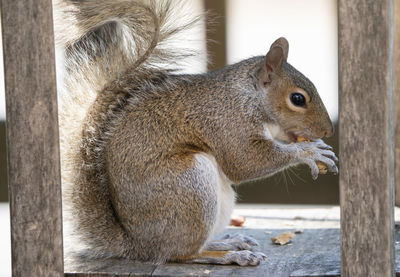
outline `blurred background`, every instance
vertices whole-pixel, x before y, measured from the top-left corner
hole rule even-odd
[[[198,49],[207,49],[210,59],[209,65],[203,59],[192,71],[198,71],[213,70],[232,63],[257,55],[265,55],[273,41],[279,37],[283,36],[287,38],[290,44],[288,61],[314,82],[327,108],[333,122],[337,125],[338,112],[337,33],[337,0],[304,0],[300,1],[284,0],[279,1],[269,0],[194,0],[192,9],[200,11],[205,9],[209,11],[215,22],[212,26],[195,31],[192,36],[198,38]],[[236,187],[239,202],[254,203],[329,204],[339,204],[339,198],[338,177],[330,174],[320,176],[316,182],[312,180],[308,168],[300,166],[263,180],[252,182]],[[9,233],[7,182],[5,116],[5,101],[2,56],[0,56],[0,203],[0,221],[2,225],[1,231],[0,249],[9,249]],[[10,261],[9,257],[1,257],[0,262],[0,276],[9,276]],[[337,154],[338,148],[338,138],[337,134],[325,141],[332,146]],[[209,41],[206,46],[204,36]]]

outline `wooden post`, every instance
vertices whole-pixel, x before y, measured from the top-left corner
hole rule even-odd
[[[395,145],[395,195],[396,205],[400,206],[400,0],[395,0],[394,3],[394,111]]]
[[[12,268],[13,276],[63,276],[62,228],[60,172],[55,65],[53,33],[52,8],[51,0],[1,0],[2,26],[4,53],[7,124],[9,189],[10,193],[12,256]]]
[[[391,106],[393,102],[393,0],[372,1],[358,0],[339,0],[339,79],[340,99],[339,103],[340,113],[340,186],[341,208],[341,242],[342,276],[354,277],[361,276],[394,276],[394,225],[393,218],[394,188],[393,112]]]
[[[226,57],[226,6],[226,1],[204,0],[205,11],[210,12],[211,17],[216,16],[216,23],[212,23],[211,26],[207,26],[206,32],[207,42],[207,51],[209,54],[212,62],[208,64],[208,72],[225,66],[227,62]]]

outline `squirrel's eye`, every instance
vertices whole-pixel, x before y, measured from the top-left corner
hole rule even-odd
[[[300,93],[292,93],[290,99],[292,103],[296,106],[304,107],[306,104],[306,100],[304,96]]]

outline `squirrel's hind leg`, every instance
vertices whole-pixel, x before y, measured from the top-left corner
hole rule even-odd
[[[174,258],[169,261],[191,263],[214,264],[237,264],[242,266],[253,265],[257,265],[266,257],[263,253],[248,251],[254,246],[258,246],[257,241],[253,238],[240,234],[229,235],[224,236],[221,240],[211,241],[207,242],[200,253],[192,255],[188,255]],[[223,231],[228,224],[233,208],[235,195],[230,182],[223,173],[212,156],[207,154],[202,153],[195,156],[197,164],[205,171],[213,172],[212,176],[218,176],[214,179],[217,190],[217,212],[216,219],[210,238]]]

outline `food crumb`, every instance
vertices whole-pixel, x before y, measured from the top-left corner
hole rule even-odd
[[[230,221],[230,225],[233,226],[242,227],[246,220],[246,217],[242,216],[232,216]]]
[[[273,243],[279,245],[283,245],[288,244],[291,240],[291,239],[295,237],[295,234],[291,232],[285,232],[283,233],[278,235],[278,236],[270,238],[272,242]]]

